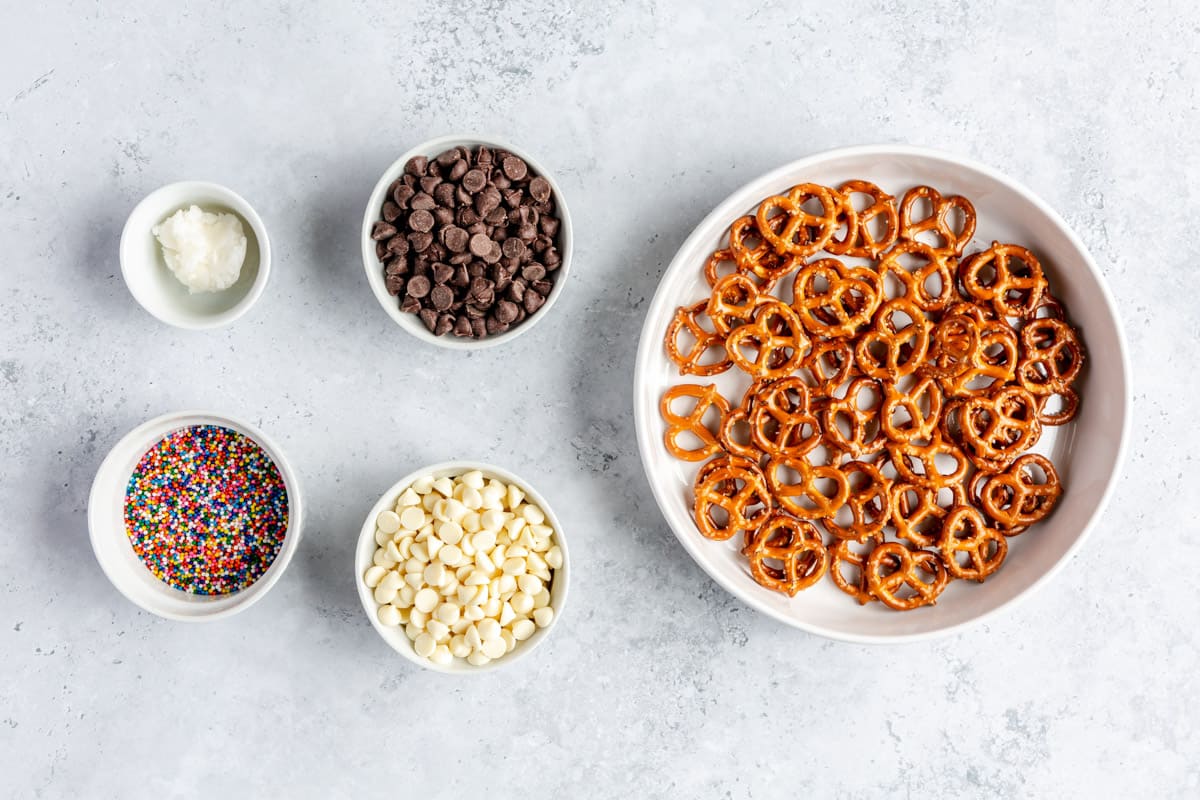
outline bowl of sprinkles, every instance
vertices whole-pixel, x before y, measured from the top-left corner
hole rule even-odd
[[[91,542],[102,569],[119,591],[143,609],[170,619],[192,621],[217,619],[243,610],[262,596],[280,578],[298,543],[301,517],[300,498],[296,479],[278,447],[252,425],[221,415],[205,412],[179,412],[154,419],[133,430],[117,444],[101,466],[91,491],[88,513]]]

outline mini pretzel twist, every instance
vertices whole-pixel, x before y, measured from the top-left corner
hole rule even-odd
[[[789,305],[773,299],[768,299],[759,304],[751,323],[734,329],[726,340],[726,349],[729,357],[737,367],[750,375],[761,378],[780,378],[790,375],[801,365],[808,351],[809,341],[802,329],[799,319]],[[753,352],[752,356],[747,355],[746,350]]]
[[[874,326],[858,339],[855,350],[856,363],[863,373],[873,378],[894,379],[914,373],[924,361],[928,347],[931,324],[914,302],[902,297],[886,301],[876,313]],[[899,322],[900,318],[908,318],[906,323]]]
[[[701,535],[714,540],[728,540],[738,534],[757,531],[769,514],[772,503],[760,470],[755,465],[731,461],[708,469],[695,487],[694,517]],[[715,510],[721,510],[721,515],[713,516]]]
[[[762,234],[755,216],[744,216],[735,221],[730,227],[729,236],[729,251],[741,273],[754,276],[761,282],[771,285],[800,265],[785,255],[778,252]],[[769,291],[769,286],[762,291]]]
[[[724,372],[734,365],[725,352],[723,336],[705,327],[702,320],[706,315],[707,301],[701,301],[691,306],[685,306],[678,308],[667,329],[664,343],[667,354],[671,361],[678,366],[680,374],[710,376]],[[686,331],[693,341],[686,351],[680,348],[680,334]],[[703,363],[704,357],[710,352],[719,352],[720,359]]]
[[[769,384],[761,393],[748,419],[752,444],[770,456],[802,457],[818,445],[821,437],[819,422],[810,411],[808,388],[799,377],[789,377]]]
[[[928,186],[918,186],[909,190],[902,199],[899,210],[899,237],[907,241],[918,241],[921,234],[932,233],[940,237],[941,243],[937,249],[948,255],[959,256],[975,233],[976,215],[973,205],[964,197],[958,195],[945,198],[936,190]],[[922,199],[930,202],[930,215],[921,219],[916,219],[917,205]],[[952,223],[951,214],[956,208],[963,216],[963,226],[956,231]]]
[[[890,275],[896,279],[904,290],[903,296],[909,299],[922,311],[937,312],[944,310],[956,298],[955,276],[945,254],[920,241],[903,241],[898,243],[882,257],[878,263],[877,270],[884,280]],[[904,265],[910,260],[916,260],[920,263],[912,269]],[[937,287],[936,295],[930,288],[930,282],[935,282]]]
[[[852,231],[847,225],[847,232],[842,241],[833,238],[827,248],[831,253],[855,257],[875,259],[894,244],[899,233],[899,219],[893,197],[872,183],[860,180],[851,180],[842,184],[839,190],[843,203],[853,210],[853,197],[858,194],[865,195],[871,198],[871,204],[860,210],[855,210],[855,226]],[[882,220],[883,233],[877,238],[872,227],[877,219]]]
[[[846,477],[849,491],[843,508],[848,510],[850,519],[844,523],[839,521],[837,513],[820,519],[826,530],[835,538],[862,541],[869,537],[882,535],[884,526],[891,521],[892,503],[890,483],[875,465],[861,461],[850,461],[838,468]]]
[[[1031,317],[1039,306],[1047,285],[1040,263],[1029,250],[1018,245],[993,242],[991,247],[966,259],[959,267],[959,278],[967,295],[975,300],[990,303],[999,317],[1014,317],[1023,319]]]
[[[715,428],[719,429],[721,421],[730,410],[729,402],[717,391],[716,385],[679,384],[671,387],[665,392],[660,401],[660,414],[667,423],[667,429],[664,435],[664,442],[668,452],[678,459],[686,461],[699,461],[707,459],[722,450],[714,430],[705,425],[704,420],[710,409],[716,409],[719,417]],[[671,406],[680,398],[693,398],[695,402],[690,411],[682,415],[675,412]],[[701,442],[700,446],[694,449],[686,449],[678,443],[678,437],[686,433],[691,434]]]
[[[774,457],[768,463],[765,474],[768,489],[782,507],[800,519],[811,520],[832,517],[848,500],[850,488],[846,476],[837,467],[829,465],[814,465],[804,458]],[[789,482],[778,473],[785,469],[794,472],[799,478],[794,482]],[[822,489],[832,489],[831,495]]]
[[[868,268],[849,268],[836,259],[822,259],[806,265],[794,277],[792,304],[806,330],[812,335],[835,338],[851,336],[871,321],[883,298],[883,287],[878,274]]]
[[[898,384],[891,382],[883,382],[883,398],[879,413],[880,430],[890,441],[903,443],[929,439],[937,432],[942,413],[944,400],[942,390],[937,381],[928,376],[921,376],[906,390],[902,390]],[[897,419],[901,415],[906,419]]]
[[[757,284],[747,276],[739,273],[733,273],[718,279],[707,302],[706,311],[716,333],[725,338],[736,328],[750,323],[758,307],[769,300],[771,296],[761,294]]]
[[[939,548],[948,571],[957,578],[982,582],[1000,567],[1007,555],[1007,540],[997,529],[988,527],[979,511],[972,506],[962,505],[951,510],[944,520],[939,544]],[[960,555],[967,557],[965,565],[960,559]]]
[[[751,574],[760,585],[791,596],[814,585],[827,572],[830,557],[819,531],[809,523],[797,519],[777,509],[765,521],[744,550],[748,560]]]
[[[767,198],[759,205],[755,217],[760,235],[775,248],[776,253],[806,258],[824,249],[839,227],[838,214],[840,206],[832,189],[813,183],[805,183],[792,188],[787,195],[779,195]],[[817,214],[805,211],[804,204],[814,199],[821,207],[821,212]]]
[[[1085,356],[1076,331],[1062,319],[1047,317],[1029,320],[1021,331],[1020,358],[1016,371],[1017,379],[1023,387],[1040,398],[1039,418],[1044,424],[1053,425],[1063,424],[1074,418],[1078,408],[1078,396],[1072,385],[1081,371]],[[1064,409],[1056,414],[1050,414],[1044,410],[1049,399],[1056,395],[1062,398]]]
[[[880,438],[880,426],[879,413],[883,395],[881,382],[873,378],[859,377],[852,380],[847,387],[843,397],[830,397],[821,413],[826,443],[837,450],[856,458],[866,455]]]
[[[884,542],[872,550],[865,567],[867,586],[871,593],[889,607],[898,610],[909,610],[928,605],[933,605],[949,581],[946,567],[936,553],[923,550],[911,551],[900,542]],[[930,576],[926,581],[922,575]]]
[[[1037,442],[1041,434],[1041,425],[1038,419],[1039,406],[1032,394],[1018,386],[1006,386],[983,397],[973,397],[962,401],[958,421],[963,449],[975,465],[989,473],[1006,469],[1014,460]]]
[[[1062,493],[1061,482],[1051,461],[1042,455],[1030,453],[1017,458],[1006,471],[986,477],[979,492],[979,507],[1006,536],[1015,536],[1050,514]]]
[[[967,503],[966,492],[960,484],[952,484],[939,490],[930,486],[906,483],[895,483],[892,487],[892,522],[896,529],[896,535],[922,548],[936,545],[940,537],[943,522],[951,507]],[[939,495],[944,491],[949,493],[949,503],[942,505]]]

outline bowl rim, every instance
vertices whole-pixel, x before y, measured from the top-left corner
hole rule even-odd
[[[355,544],[353,562],[355,586],[364,612],[374,630],[391,649],[422,668],[449,675],[484,673],[511,665],[524,658],[539,647],[557,625],[568,600],[569,590],[570,556],[560,519],[542,494],[527,480],[509,470],[481,461],[455,459],[423,466],[402,477],[383,493],[368,512]],[[400,493],[418,478],[428,474],[469,472],[477,469],[485,475],[518,485],[543,511],[553,527],[556,543],[563,553],[563,566],[553,570],[554,592],[558,594],[557,602],[553,603],[554,615],[549,626],[539,629],[511,652],[482,666],[459,664],[457,659],[449,666],[439,665],[429,659],[418,656],[401,628],[389,628],[380,623],[377,616],[378,605],[363,579],[363,573],[372,563],[368,555],[365,563],[360,562],[359,554],[367,550],[366,543],[369,539],[371,552],[378,546],[374,537],[377,518],[380,512],[392,506]],[[390,632],[401,631],[402,642],[393,643]]]
[[[497,136],[470,134],[450,134],[429,139],[409,149],[385,169],[368,198],[360,234],[362,261],[372,293],[383,309],[401,328],[421,341],[454,350],[480,350],[509,342],[528,331],[547,314],[557,301],[565,286],[573,260],[574,239],[572,219],[561,187],[553,173],[526,151]],[[481,145],[510,152],[525,161],[532,170],[550,183],[560,222],[559,240],[562,262],[556,273],[554,284],[543,306],[519,324],[500,334],[475,339],[450,335],[434,336],[415,315],[400,311],[397,298],[387,293],[382,274],[382,268],[375,254],[375,241],[369,236],[375,222],[379,220],[379,213],[387,188],[401,175],[408,160],[417,155],[432,156],[456,146],[477,147]]]
[[[102,571],[117,591],[135,605],[157,616],[175,621],[201,623],[227,618],[246,610],[264,597],[282,576],[299,546],[303,528],[303,505],[301,488],[295,472],[278,444],[257,427],[239,418],[209,410],[189,409],[160,415],[138,425],[123,436],[115,443],[98,468],[88,496],[87,517],[90,544]],[[288,523],[283,544],[271,565],[254,583],[237,593],[245,595],[221,609],[193,614],[180,614],[144,600],[142,596],[129,590],[124,576],[98,543],[101,537],[127,537],[123,529],[116,531],[103,518],[106,499],[102,494],[104,479],[116,469],[121,460],[120,451],[130,448],[145,452],[165,435],[181,428],[205,424],[223,425],[250,438],[268,454],[281,474],[288,494]]]
[[[1075,556],[1096,527],[1116,488],[1127,456],[1132,415],[1131,369],[1124,327],[1109,286],[1090,252],[1060,214],[1022,183],[977,160],[926,147],[910,145],[878,144],[843,147],[821,151],[782,165],[752,178],[732,191],[693,228],[663,272],[647,309],[639,340],[632,391],[637,443],[643,471],[664,521],[689,555],[718,585],[755,610],[792,627],[833,640],[856,644],[901,644],[929,641],[948,637],[995,618],[999,613],[1011,610],[1053,579]],[[934,630],[891,635],[859,634],[802,621],[781,614],[744,587],[729,587],[698,554],[699,542],[676,531],[649,467],[648,448],[658,441],[638,403],[638,389],[645,381],[652,350],[662,342],[659,333],[651,330],[653,312],[664,289],[664,277],[679,264],[714,225],[723,226],[725,221],[742,212],[740,197],[756,187],[778,182],[785,176],[828,160],[865,157],[914,157],[940,161],[978,173],[1002,185],[1035,206],[1076,251],[1097,284],[1117,339],[1122,391],[1122,416],[1114,464],[1097,503],[1064,554],[1023,590],[975,617]]]
[[[214,182],[197,180],[185,180],[165,184],[152,191],[140,200],[130,212],[122,229],[119,247],[119,260],[123,280],[129,292],[143,309],[160,321],[177,328],[187,330],[209,330],[230,325],[250,310],[264,293],[271,269],[271,248],[266,226],[253,206],[239,194],[226,186]],[[137,281],[131,280],[133,268],[127,255],[135,236],[140,236],[142,232],[131,230],[132,220],[142,211],[157,206],[168,193],[190,194],[204,192],[221,196],[249,225],[258,245],[259,259],[258,274],[244,296],[232,307],[220,313],[199,319],[178,316],[148,301],[147,295],[137,287]]]

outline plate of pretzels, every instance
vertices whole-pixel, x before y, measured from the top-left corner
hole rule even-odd
[[[1130,401],[1126,350],[1114,300],[1082,242],[1050,207],[1022,185],[982,164],[916,147],[884,146],[841,149],[802,159],[754,180],[717,206],[686,240],[663,276],[643,327],[635,376],[635,411],[640,454],[657,502],[683,547],[712,578],[751,606],[789,624],[827,637],[858,642],[895,642],[948,634],[1010,605],[1063,567],[1099,518],[1117,477],[1128,435]]]

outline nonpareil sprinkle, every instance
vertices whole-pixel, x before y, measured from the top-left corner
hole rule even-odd
[[[135,552],[158,579],[184,592],[201,595],[227,595],[252,585],[270,567],[282,547],[288,524],[289,502],[283,478],[268,454],[254,440],[228,428],[212,425],[198,425],[172,432],[144,454],[131,475],[126,491],[124,510],[126,530]]]

